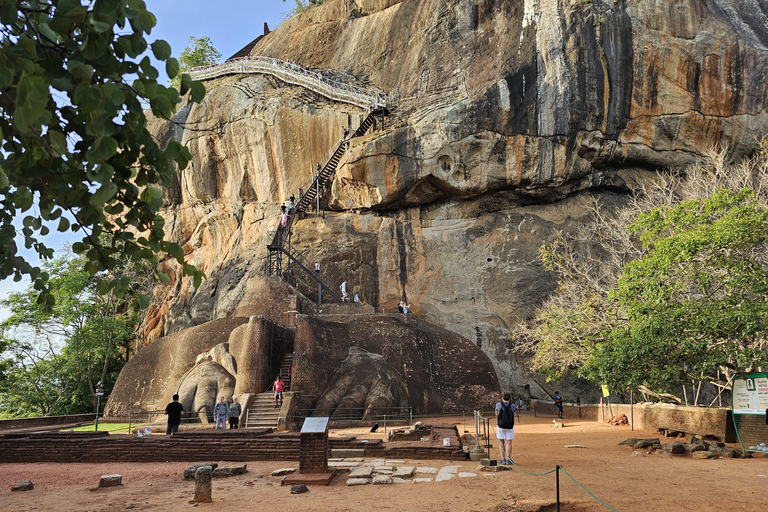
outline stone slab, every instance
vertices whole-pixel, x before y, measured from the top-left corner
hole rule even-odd
[[[418,474],[437,474],[438,470],[438,468],[432,467],[417,467],[415,471]]]
[[[370,480],[367,478],[348,478],[346,482],[347,487],[348,486],[352,486],[365,485],[370,484]]]
[[[285,477],[284,482],[283,480],[284,485],[295,485],[299,484],[314,485],[329,485],[331,481],[337,472],[337,468],[329,468],[323,473],[301,473],[299,472],[293,473]]]
[[[446,481],[451,479],[457,476],[459,467],[454,466],[447,466],[440,469],[435,480],[437,482]]]
[[[335,458],[361,458],[365,457],[365,449],[331,449],[331,456]]]
[[[358,462],[335,461],[333,462],[329,461],[327,465],[329,466],[327,467],[342,468],[354,468],[359,466]]]
[[[282,476],[290,474],[295,472],[299,469],[298,468],[292,467],[290,468],[280,468],[273,471],[272,471],[271,475],[274,476]]]
[[[346,462],[356,462],[360,463],[364,462],[365,459],[363,458],[344,458],[346,459],[342,459]]]
[[[390,476],[384,475],[378,475],[373,478],[372,483],[374,485],[388,485],[393,483],[392,479]]]
[[[412,477],[414,473],[416,468],[412,466],[397,466],[396,470],[392,474],[393,477],[403,478],[407,478]]]
[[[405,464],[406,461],[404,460],[386,460],[385,463],[387,465],[392,465]]]
[[[99,483],[99,487],[107,487],[118,486],[122,485],[122,475],[117,474],[115,475],[102,475]]]
[[[458,475],[458,477],[463,478],[477,477],[477,474],[472,472],[459,472]]]
[[[373,471],[374,467],[358,467],[350,471],[349,478],[371,478]]]
[[[415,478],[411,481],[414,483],[426,483],[431,482],[434,480],[431,478]]]
[[[409,481],[405,479],[397,477],[392,477],[392,480],[393,484],[409,483]]]
[[[394,469],[392,465],[377,465],[379,466],[374,466],[375,470],[378,471],[390,471],[390,473]]]

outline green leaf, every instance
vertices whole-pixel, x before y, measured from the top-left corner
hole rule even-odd
[[[169,58],[166,63],[166,73],[170,79],[174,78],[178,75],[179,71],[179,63],[177,59],[173,58]]]
[[[111,182],[101,186],[90,198],[89,203],[93,206],[99,208],[104,206],[104,204],[111,200],[114,197],[118,190],[118,186]]]
[[[150,304],[150,299],[148,295],[143,293],[139,295],[139,302],[141,309],[145,309],[149,308]]]
[[[162,40],[157,40],[151,44],[151,46],[154,56],[159,60],[164,61],[168,59],[171,55],[171,47],[166,41]]]
[[[49,100],[48,84],[44,78],[39,76],[24,76],[19,83],[14,114],[14,124],[20,132],[30,135],[39,130],[41,125],[47,123],[51,118],[51,112],[47,109]]]
[[[65,217],[62,216],[59,220],[59,222],[57,230],[60,232],[65,232],[69,230],[70,224],[69,220]]]
[[[191,101],[198,103],[205,97],[206,90],[204,84],[198,81],[191,81]]]
[[[92,147],[87,153],[87,158],[94,163],[98,161],[106,160],[116,154],[118,146],[117,142],[113,137],[107,136],[103,136],[98,138]]]

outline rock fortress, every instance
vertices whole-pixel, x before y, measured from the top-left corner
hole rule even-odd
[[[208,276],[197,290],[169,258],[160,265],[171,281],[156,285],[140,331],[143,346],[125,366],[109,399],[105,414],[120,416],[132,411],[161,409],[178,392],[185,408],[206,416],[218,395],[237,396],[263,425],[275,427],[300,411],[329,416],[341,409],[358,409],[370,414],[406,409],[416,414],[448,413],[493,406],[501,389],[520,397],[547,398],[552,391],[541,376],[529,373],[515,352],[514,326],[531,316],[557,283],[538,261],[539,246],[589,222],[589,206],[593,200],[620,205],[634,185],[664,168],[678,169],[703,158],[710,147],[727,148],[733,160],[751,154],[768,128],[768,8],[763,0],[584,0],[332,0],[289,19],[256,39],[227,61],[192,72],[208,89],[203,103],[184,105],[172,119],[152,119],[151,130],[162,143],[177,139],[191,151],[192,161],[165,191],[166,236],[183,247],[187,259]],[[261,398],[280,373],[292,395],[277,412]],[[569,382],[586,399],[598,392],[582,382]]]

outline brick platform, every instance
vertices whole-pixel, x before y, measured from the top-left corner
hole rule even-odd
[[[127,434],[109,434],[105,432],[53,432],[0,434],[0,463],[43,462],[191,462],[217,460],[238,461],[300,461],[300,434],[291,432],[274,432],[270,429],[239,429],[235,430],[201,430],[181,432],[172,436],[162,434],[141,438]],[[349,437],[329,439],[327,447],[329,457],[331,449],[363,449],[366,458],[381,457],[395,459],[427,459],[462,460],[464,455],[459,445],[450,447],[426,446],[419,442],[407,443],[384,443],[380,440],[365,442]]]

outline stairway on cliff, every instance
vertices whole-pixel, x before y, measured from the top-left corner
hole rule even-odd
[[[274,392],[270,386],[270,389],[262,393],[257,394],[253,402],[247,411],[244,428],[277,428],[281,410],[280,408],[275,408],[275,401]],[[293,353],[287,353],[282,360],[278,372],[284,383],[283,393],[290,391],[291,379],[291,368],[293,360]]]
[[[349,148],[351,139],[363,136],[375,123],[377,117],[386,115],[390,112],[384,107],[377,107],[369,110],[366,117],[361,119],[360,125],[355,131],[342,138],[324,165],[320,168],[312,183],[305,191],[294,208],[290,209],[286,225],[279,224],[271,241],[267,246],[266,275],[283,277],[283,264],[282,259],[283,253],[331,296],[338,302],[342,302],[342,298],[334,291],[336,287],[320,274],[312,270],[312,265],[305,261],[301,255],[291,250],[291,232],[295,216],[300,213],[305,213],[311,206],[319,194],[336,172],[343,156]]]

